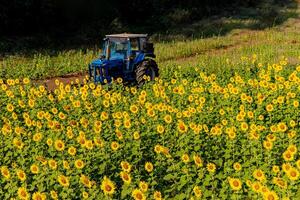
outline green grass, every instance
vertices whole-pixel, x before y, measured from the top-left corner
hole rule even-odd
[[[212,20],[210,21],[204,20],[200,22],[182,27],[182,33],[175,32],[167,34],[161,37],[153,36],[157,58],[162,74],[166,74],[170,67],[178,66],[182,66],[188,69],[191,67],[199,67],[210,73],[224,73],[224,70],[239,70],[243,63],[240,57],[250,57],[255,53],[258,57],[258,62],[267,63],[272,63],[277,61],[283,56],[287,57],[292,65],[299,64],[300,48],[300,30],[299,7],[298,10],[290,11],[289,18],[282,24],[269,28],[253,30],[259,21],[255,19],[236,19],[226,18],[221,21]],[[3,57],[0,63],[0,78],[14,78],[29,77],[32,79],[41,79],[63,75],[76,72],[85,72],[90,61],[96,58],[100,53],[100,49],[80,49],[56,51],[50,50],[45,50],[37,52],[33,52],[29,51],[24,54],[8,55]],[[201,37],[205,32],[209,31],[214,28],[213,33],[222,33],[223,35],[207,37]],[[189,31],[196,33],[187,39],[181,34]],[[232,69],[222,67],[228,66],[228,62]],[[219,31],[215,28],[219,26]]]

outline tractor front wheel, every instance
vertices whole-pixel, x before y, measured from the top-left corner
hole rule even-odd
[[[158,66],[154,60],[150,59],[147,59],[143,61],[136,67],[135,73],[136,77],[136,81],[138,85],[138,86],[142,86],[145,82],[146,81],[145,78],[149,76],[151,81],[155,79],[155,77],[159,76],[158,70],[159,72]]]

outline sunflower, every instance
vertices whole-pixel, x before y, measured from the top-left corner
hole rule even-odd
[[[267,138],[268,141],[273,142],[276,140],[276,136],[273,134],[268,134],[266,138]]]
[[[160,145],[155,145],[154,150],[155,152],[159,154],[160,153],[162,152],[162,146]]]
[[[120,77],[119,77],[116,79],[117,83],[122,83],[123,81],[124,80]]]
[[[125,184],[130,184],[131,182],[131,178],[130,174],[129,174],[126,172],[122,171],[121,173],[120,171],[120,175]]]
[[[296,169],[292,167],[289,171],[286,172],[287,175],[290,180],[295,181],[299,179],[299,171]]]
[[[18,192],[18,197],[23,200],[28,200],[30,196],[26,189],[27,188],[22,187],[18,188],[17,194]]]
[[[278,131],[278,129],[276,125],[271,125],[270,129],[272,133],[274,133]]]
[[[150,162],[146,162],[145,165],[145,170],[150,173],[151,172],[153,171],[153,167],[154,168],[152,163]]]
[[[279,132],[285,132],[287,130],[287,126],[284,122],[280,122],[277,126]]]
[[[208,172],[213,173],[216,171],[216,165],[213,163],[208,163],[206,167],[208,171]]]
[[[113,151],[117,151],[118,150],[120,145],[119,144],[118,142],[113,141],[111,144],[111,148]]]
[[[271,141],[267,140],[265,140],[264,142],[263,140],[263,145],[266,150],[271,150],[273,147],[273,143]]]
[[[57,162],[55,160],[51,159],[48,161],[48,163],[50,168],[54,170],[57,168]]]
[[[33,200],[46,200],[46,194],[39,192],[35,192],[34,194],[33,192],[32,199]]]
[[[89,198],[89,194],[85,191],[83,191],[82,194],[83,199],[88,199]]]
[[[131,127],[131,122],[128,118],[127,120],[124,120],[124,127],[128,129]]]
[[[241,125],[241,130],[243,131],[247,131],[248,129],[248,124],[246,122],[242,122]]]
[[[146,100],[146,96],[140,95],[139,97],[139,101],[138,102],[142,104],[144,104]]]
[[[69,162],[65,160],[63,160],[63,165],[64,169],[70,169]]]
[[[136,140],[137,140],[141,137],[140,136],[139,132],[135,131],[133,134],[133,138]]]
[[[278,186],[279,187],[283,189],[286,189],[287,187],[287,182],[284,180],[280,178],[274,177],[272,181],[272,182]]]
[[[78,169],[82,169],[84,167],[84,163],[81,159],[77,159],[74,164],[76,165],[74,166]]]
[[[163,126],[161,125],[157,125],[157,132],[161,134],[164,133],[164,129],[165,130]]]
[[[299,170],[300,168],[300,160],[299,158],[296,162],[296,165]]]
[[[297,124],[294,120],[290,120],[290,122],[289,123],[292,128],[294,128]]]
[[[18,177],[21,181],[25,181],[26,179],[26,175],[24,171],[19,169],[20,170],[16,170],[18,171],[16,172]]]
[[[263,196],[264,200],[278,200],[279,198],[277,194],[273,191],[269,191],[265,193],[264,194]]]
[[[103,106],[106,108],[108,108],[110,105],[109,101],[107,100],[103,100]]]
[[[60,120],[62,120],[66,119],[66,115],[63,113],[61,112],[60,111],[58,115]]]
[[[92,187],[92,183],[87,176],[83,175],[81,175],[80,180],[83,185],[89,188],[91,188]]]
[[[288,132],[288,138],[290,139],[295,137],[296,135],[296,131],[294,130],[292,130]]]
[[[285,151],[282,155],[285,161],[290,161],[294,160],[294,155],[289,151]]]
[[[252,181],[248,179],[247,179],[245,183],[246,183],[247,186],[251,188],[252,186]]]
[[[280,167],[276,165],[275,164],[272,168],[272,170],[276,175],[279,171],[280,173]]]
[[[164,116],[164,121],[168,124],[170,124],[172,122],[172,118],[170,114],[169,116],[168,114]]]
[[[69,147],[68,149],[68,153],[73,156],[76,154],[76,148],[74,147]]]
[[[145,181],[140,181],[139,186],[140,190],[143,192],[147,192],[148,190],[148,183],[144,182]]]
[[[63,141],[61,140],[56,140],[54,144],[56,150],[59,151],[63,151],[65,147],[65,145]]]
[[[46,142],[48,146],[52,146],[53,142],[54,141],[50,138],[48,138]]]
[[[24,147],[24,143],[20,140],[16,138],[14,138],[13,141],[14,146],[18,149],[22,149]]]
[[[233,190],[237,191],[241,189],[242,188],[242,184],[240,180],[241,179],[235,178],[229,178],[229,180],[228,180],[230,185],[232,189]]]
[[[193,156],[194,162],[195,163],[197,167],[202,167],[203,166],[203,162],[200,156],[196,155]]]
[[[129,173],[131,170],[131,165],[126,161],[122,161],[121,164],[122,171],[123,169],[124,171]]]
[[[42,134],[40,133],[36,133],[33,135],[33,139],[36,143],[37,142],[41,141],[42,137]]]
[[[239,121],[243,121],[244,119],[244,117],[240,114],[239,113],[236,117],[236,120]]]
[[[133,196],[134,200],[146,200],[146,198],[144,194],[138,189],[134,189],[132,193],[132,198]]]
[[[1,168],[1,172],[2,176],[6,179],[9,179],[10,177],[10,173],[7,167],[6,166],[2,166]]]
[[[254,113],[252,111],[248,111],[247,114],[250,119],[252,119],[254,117]]]
[[[262,170],[258,169],[256,169],[253,173],[253,177],[258,180],[260,181],[264,181],[266,179],[264,174]]]
[[[293,102],[293,106],[297,108],[298,106],[299,108],[299,101],[295,100]]]
[[[241,164],[237,162],[236,161],[233,165],[233,167],[236,171],[240,171],[242,168]]]
[[[153,195],[153,199],[156,200],[162,200],[162,198],[163,200],[162,195],[160,191],[155,191]]]
[[[289,151],[292,155],[296,154],[297,150],[297,149],[296,145],[292,144],[288,146],[287,151]]]
[[[284,97],[283,96],[279,96],[277,99],[277,102],[280,104],[284,103]]]
[[[55,116],[58,112],[58,109],[54,107],[54,108],[51,109],[51,111]]]
[[[39,168],[36,164],[32,164],[34,165],[31,165],[30,169],[33,174],[38,174],[39,172]]]
[[[195,186],[193,189],[193,192],[196,197],[199,198],[202,196],[202,192],[199,186]]]
[[[51,192],[50,190],[50,195],[52,199],[57,200],[58,199],[58,195],[56,191],[52,190]]]
[[[105,195],[110,195],[114,194],[115,190],[115,186],[113,182],[105,176],[102,181],[101,186],[101,188]]]
[[[236,138],[236,133],[234,132],[229,132],[228,135],[229,138],[232,139]]]
[[[187,132],[188,128],[182,120],[179,120],[178,124],[177,125],[177,129],[178,129],[180,133],[184,133]]]
[[[121,131],[117,129],[116,128],[116,132],[115,130],[117,138],[120,140],[124,139],[123,138],[123,135]]]
[[[135,105],[131,105],[130,107],[130,111],[135,114],[136,113],[138,112],[138,107]]]
[[[287,163],[283,163],[282,165],[282,169],[284,172],[288,172],[292,167],[291,164]]]
[[[97,137],[94,137],[94,141],[95,145],[99,147],[103,147],[104,145],[104,143],[102,139]]]
[[[259,114],[258,119],[262,121],[263,119],[264,121],[264,116],[262,115],[260,115]]]
[[[274,110],[274,108],[272,104],[268,104],[266,107],[266,109],[269,113],[270,112]]]
[[[90,150],[92,150],[94,146],[93,141],[91,140],[87,140],[84,146],[86,148]]]
[[[69,181],[68,177],[67,177],[63,175],[59,175],[58,177],[58,181],[60,185],[64,187],[68,187],[69,185]]]
[[[185,155],[184,153],[181,157],[181,159],[184,163],[188,163],[190,160],[189,155],[185,153]]]
[[[148,109],[147,111],[147,115],[150,117],[154,117],[155,115],[155,111],[152,109]]]
[[[14,107],[10,102],[9,105],[8,103],[6,107],[8,112],[13,112],[14,108]]]
[[[23,82],[25,85],[30,83],[30,79],[26,77],[26,78],[23,79]]]
[[[260,182],[253,182],[252,185],[252,187],[251,187],[253,191],[259,193],[261,190],[262,186]]]

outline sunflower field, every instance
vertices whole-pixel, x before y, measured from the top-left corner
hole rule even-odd
[[[300,135],[300,113],[299,109],[300,91],[300,66],[290,66],[285,58],[275,64],[262,64],[250,58],[244,64],[244,73],[218,74],[207,74],[199,68],[191,68],[186,74],[180,66],[169,70],[163,77],[145,85],[141,88],[123,86],[119,78],[110,85],[97,85],[88,81],[80,85],[75,83],[65,85],[57,81],[57,89],[51,92],[41,85],[36,85],[27,78],[0,80],[0,199],[32,199],[36,200],[55,199],[131,199],[139,200],[152,199],[263,199],[271,200],[300,198]]]

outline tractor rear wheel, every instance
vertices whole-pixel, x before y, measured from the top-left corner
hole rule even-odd
[[[158,70],[159,72],[158,66],[154,60],[150,59],[146,59],[143,61],[138,65],[137,66],[135,72],[136,77],[136,81],[138,85],[138,86],[142,86],[145,82],[145,77],[149,76],[151,81],[152,81],[156,78],[154,77],[158,77],[159,75]]]

